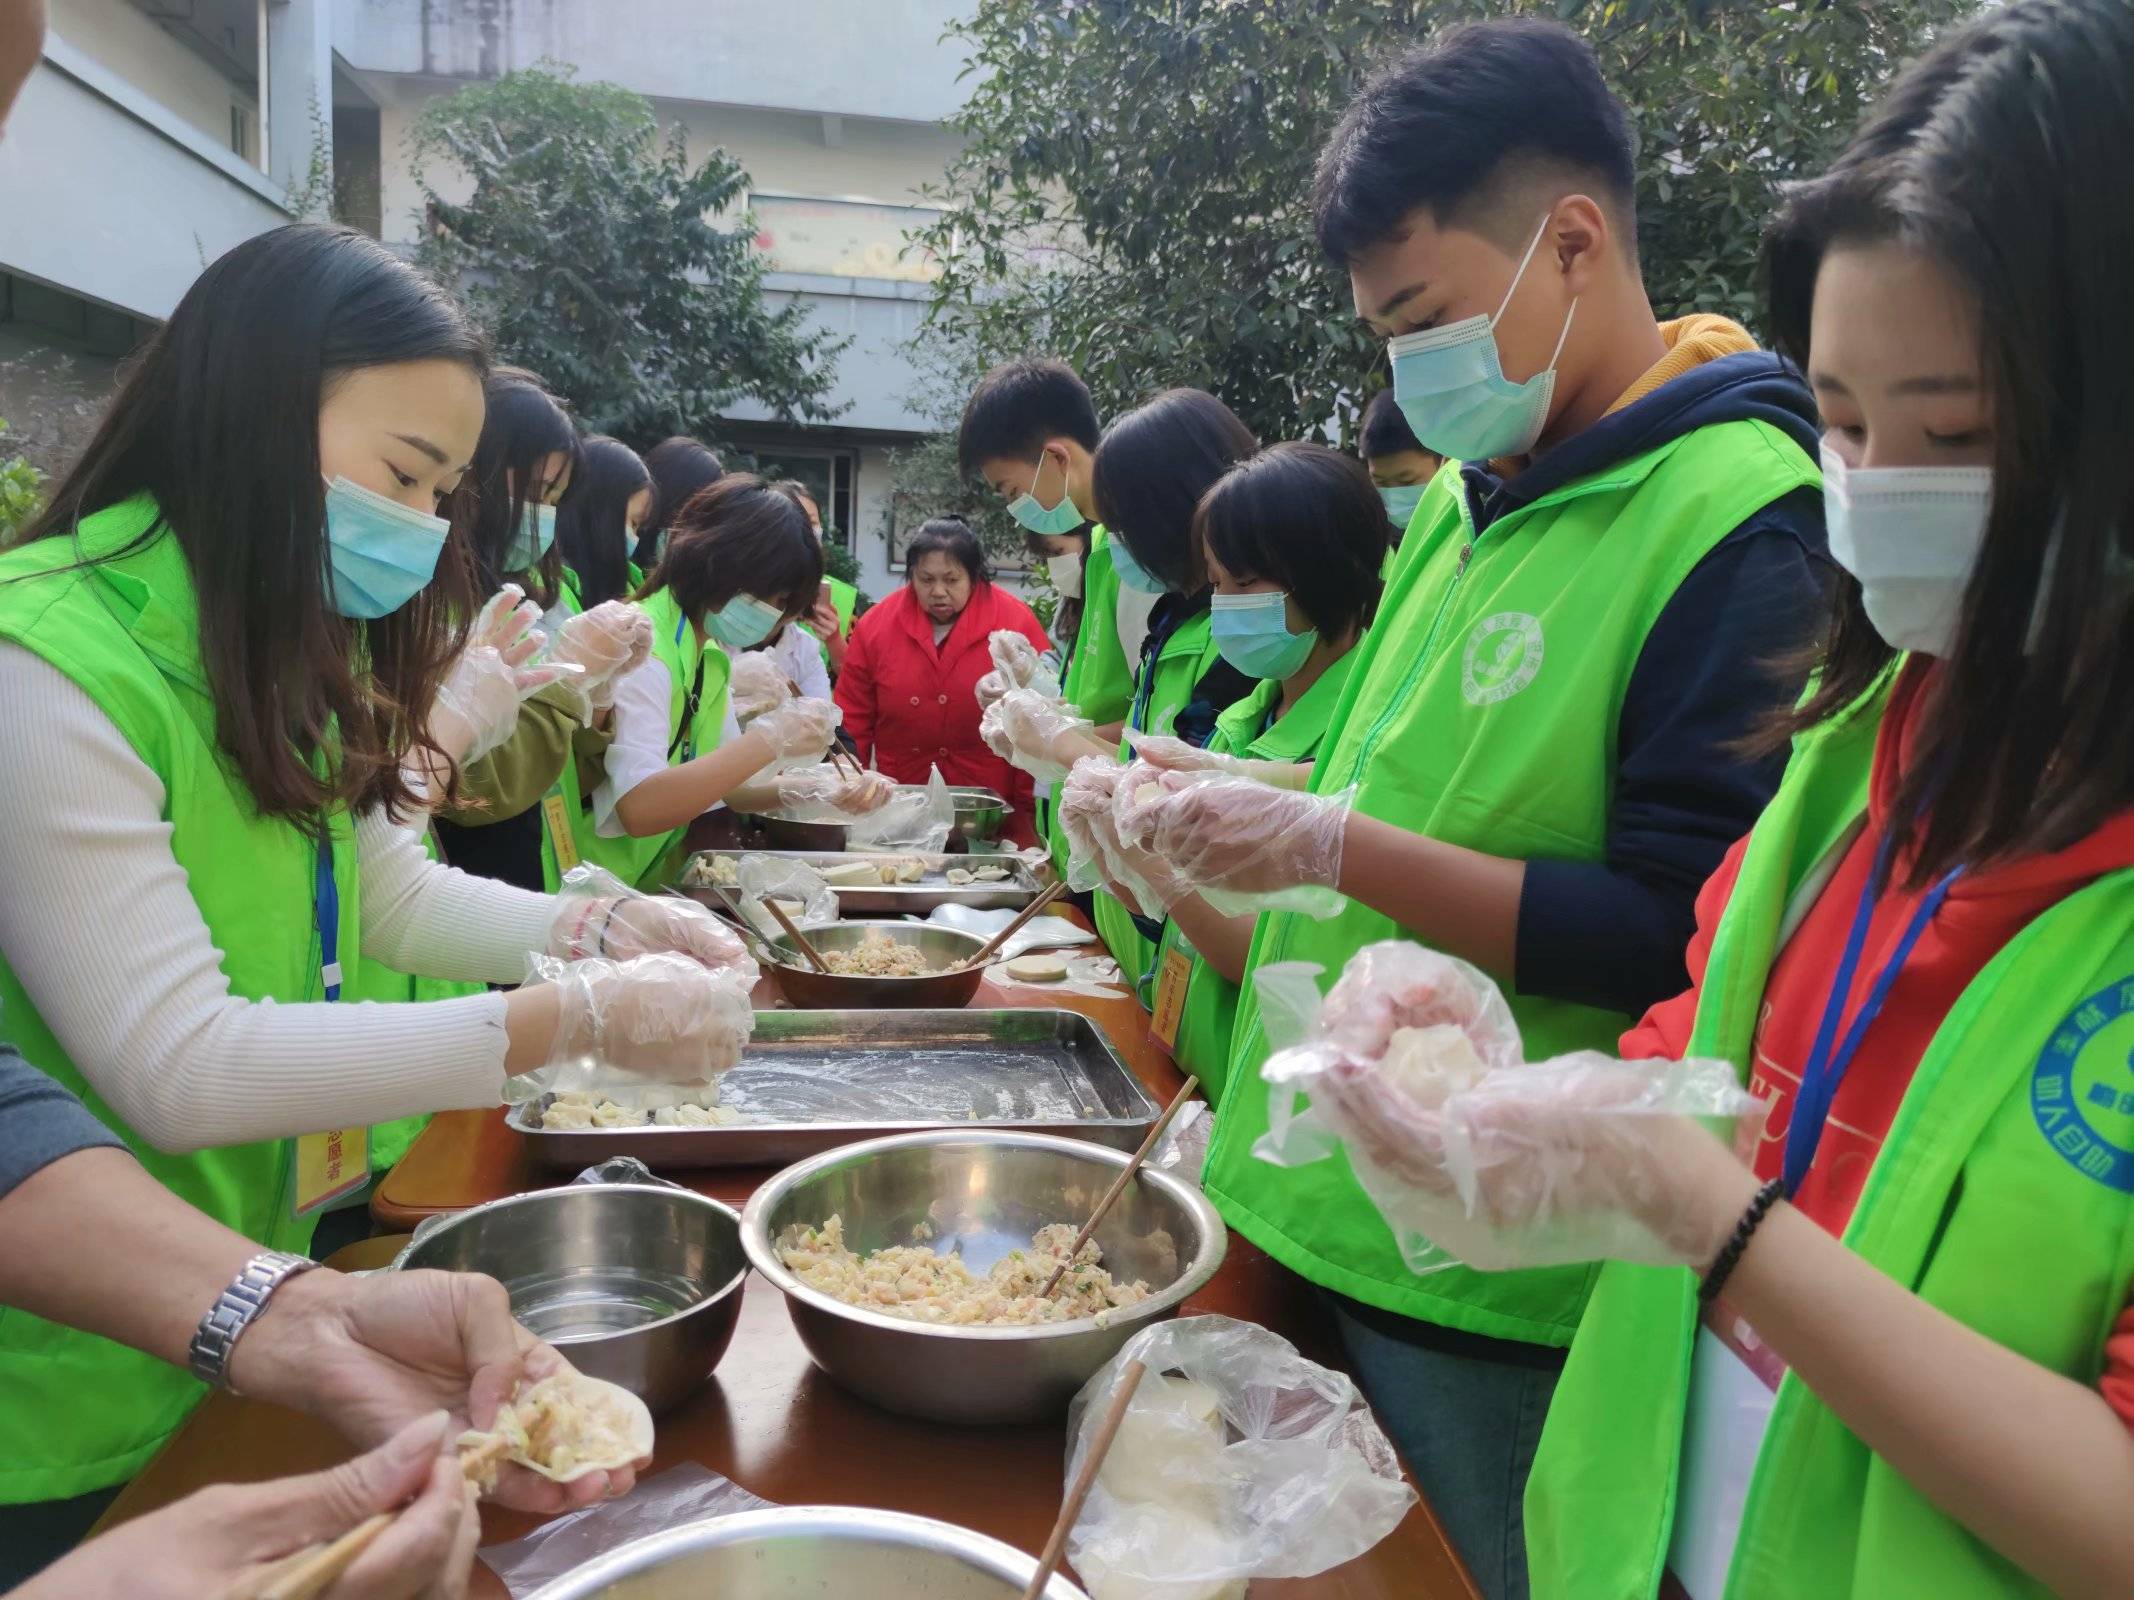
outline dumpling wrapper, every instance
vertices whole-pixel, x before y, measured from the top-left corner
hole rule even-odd
[[[466,1431],[457,1442],[461,1453],[489,1457],[476,1480],[485,1494],[494,1487],[497,1458],[508,1459],[558,1483],[567,1483],[592,1472],[624,1468],[651,1454],[654,1441],[653,1417],[641,1398],[618,1385],[567,1368],[520,1390],[498,1413],[490,1431]]]
[[[1422,1027],[1403,1027],[1394,1032],[1380,1067],[1381,1080],[1405,1098],[1426,1110],[1438,1111],[1452,1094],[1471,1088],[1488,1071],[1468,1035],[1462,1028],[1449,1023]]]
[[[1229,1475],[1224,1463],[1228,1433],[1215,1390],[1183,1377],[1151,1373],[1138,1386],[1096,1480],[1118,1501],[1154,1508],[1183,1517],[1213,1519],[1219,1516]]]

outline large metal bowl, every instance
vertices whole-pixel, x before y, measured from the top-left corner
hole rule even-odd
[[[988,788],[969,786],[951,786],[949,790],[955,810],[951,836],[970,841],[991,841],[997,838],[1004,824],[1007,808],[1004,796]]]
[[[1154,1292],[1147,1301],[1114,1311],[1101,1328],[1094,1318],[1024,1327],[943,1326],[856,1307],[809,1288],[784,1266],[776,1245],[786,1230],[842,1217],[845,1241],[858,1255],[923,1237],[939,1253],[957,1246],[971,1269],[982,1273],[1049,1223],[1084,1221],[1129,1158],[1122,1152],[1050,1136],[947,1131],[892,1136],[846,1147],[797,1164],[760,1187],[743,1210],[743,1242],[752,1265],[784,1293],[796,1329],[817,1363],[837,1382],[888,1410],[932,1420],[971,1425],[1057,1418],[1080,1387],[1141,1327],[1172,1314],[1214,1275],[1225,1255],[1227,1234],[1215,1210],[1198,1190],[1166,1174],[1141,1170],[1095,1234],[1106,1266],[1118,1278],[1146,1281]]]
[[[667,1529],[610,1550],[534,1592],[531,1600],[737,1600],[820,1600],[823,1595],[869,1600],[1016,1600],[1036,1570],[1036,1559],[997,1540],[940,1521],[901,1513],[850,1507],[781,1507],[737,1513]],[[1083,1590],[1055,1574],[1043,1592],[1044,1600],[1088,1600]]]
[[[983,979],[984,968],[907,977],[888,977],[816,972],[789,934],[768,942],[767,950],[781,957],[769,967],[785,997],[797,1008],[821,1010],[893,1008],[947,1009],[968,1006]],[[870,931],[880,929],[902,943],[918,947],[936,969],[969,959],[987,942],[979,936],[936,924],[882,919],[846,921],[804,929],[811,944],[823,954],[855,948]]]
[[[575,1184],[501,1199],[463,1211],[424,1236],[397,1265],[402,1269],[432,1268],[483,1273],[504,1283],[518,1321],[559,1348],[580,1370],[631,1389],[656,1413],[672,1406],[705,1381],[730,1342],[749,1266],[739,1240],[740,1218],[729,1206],[665,1184]]]

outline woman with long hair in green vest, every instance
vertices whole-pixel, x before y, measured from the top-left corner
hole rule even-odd
[[[1683,1595],[1699,1600],[1916,1595],[1952,1600],[2134,1593],[2134,767],[2134,337],[2121,264],[2134,255],[2134,213],[2115,203],[2134,135],[2134,9],[2121,0],[2023,0],[1946,40],[1901,77],[1826,176],[1792,189],[1768,239],[1769,324],[1820,397],[1831,551],[1844,570],[1811,693],[1783,722],[1794,753],[1775,801],[1702,892],[1687,995],[1655,1008],[1621,1043],[1624,1058],[1721,1058],[1767,1103],[1728,1147],[1686,1118],[1608,1115],[1652,1084],[1651,1068],[1601,1066],[1558,1093],[1549,1074],[1501,1073],[1491,1103],[1461,1118],[1477,1175],[1472,1210],[1510,1224],[1534,1219],[1540,1193],[1555,1224],[1632,1220],[1653,1243],[1640,1262],[1604,1266],[1550,1408],[1525,1501],[1533,1593],[1556,1600]],[[1437,1130],[1405,1145],[1427,1183]]]
[[[10,753],[0,865],[0,1035],[89,1106],[179,1198],[271,1249],[303,1252],[319,1211],[366,1178],[365,1127],[414,1113],[496,1105],[506,1076],[589,1051],[643,1070],[694,1077],[711,1067],[700,1034],[745,957],[729,931],[682,903],[537,896],[437,866],[412,831],[431,799],[414,774],[438,775],[447,799],[458,775],[427,723],[476,605],[437,510],[466,470],[481,428],[485,342],[454,301],[374,242],[350,230],[293,224],[247,241],[210,266],[144,348],[93,437],[42,513],[0,553],[0,719]],[[66,1514],[49,1503],[109,1490],[135,1473],[201,1397],[198,1383],[136,1354],[16,1311],[0,1310],[0,1551]],[[368,962],[470,982],[521,982],[533,954],[571,961],[556,981],[421,1005],[349,1004]]]

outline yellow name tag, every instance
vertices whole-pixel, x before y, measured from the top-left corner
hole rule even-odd
[[[1183,950],[1175,947],[1166,952],[1159,971],[1151,1019],[1151,1036],[1167,1051],[1174,1050],[1192,969],[1192,957]]]
[[[559,792],[551,792],[542,802],[559,875],[569,872],[579,864],[580,858],[576,850],[565,796]]]
[[[294,1214],[300,1217],[312,1214],[360,1189],[369,1178],[369,1129],[359,1127],[304,1135],[297,1140],[294,1180]]]

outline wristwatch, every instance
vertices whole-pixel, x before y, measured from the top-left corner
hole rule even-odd
[[[244,1330],[263,1312],[271,1296],[283,1281],[320,1265],[309,1258],[284,1252],[263,1251],[253,1255],[199,1323],[190,1343],[188,1354],[190,1369],[197,1378],[213,1387],[229,1389],[227,1370],[231,1351]]]

